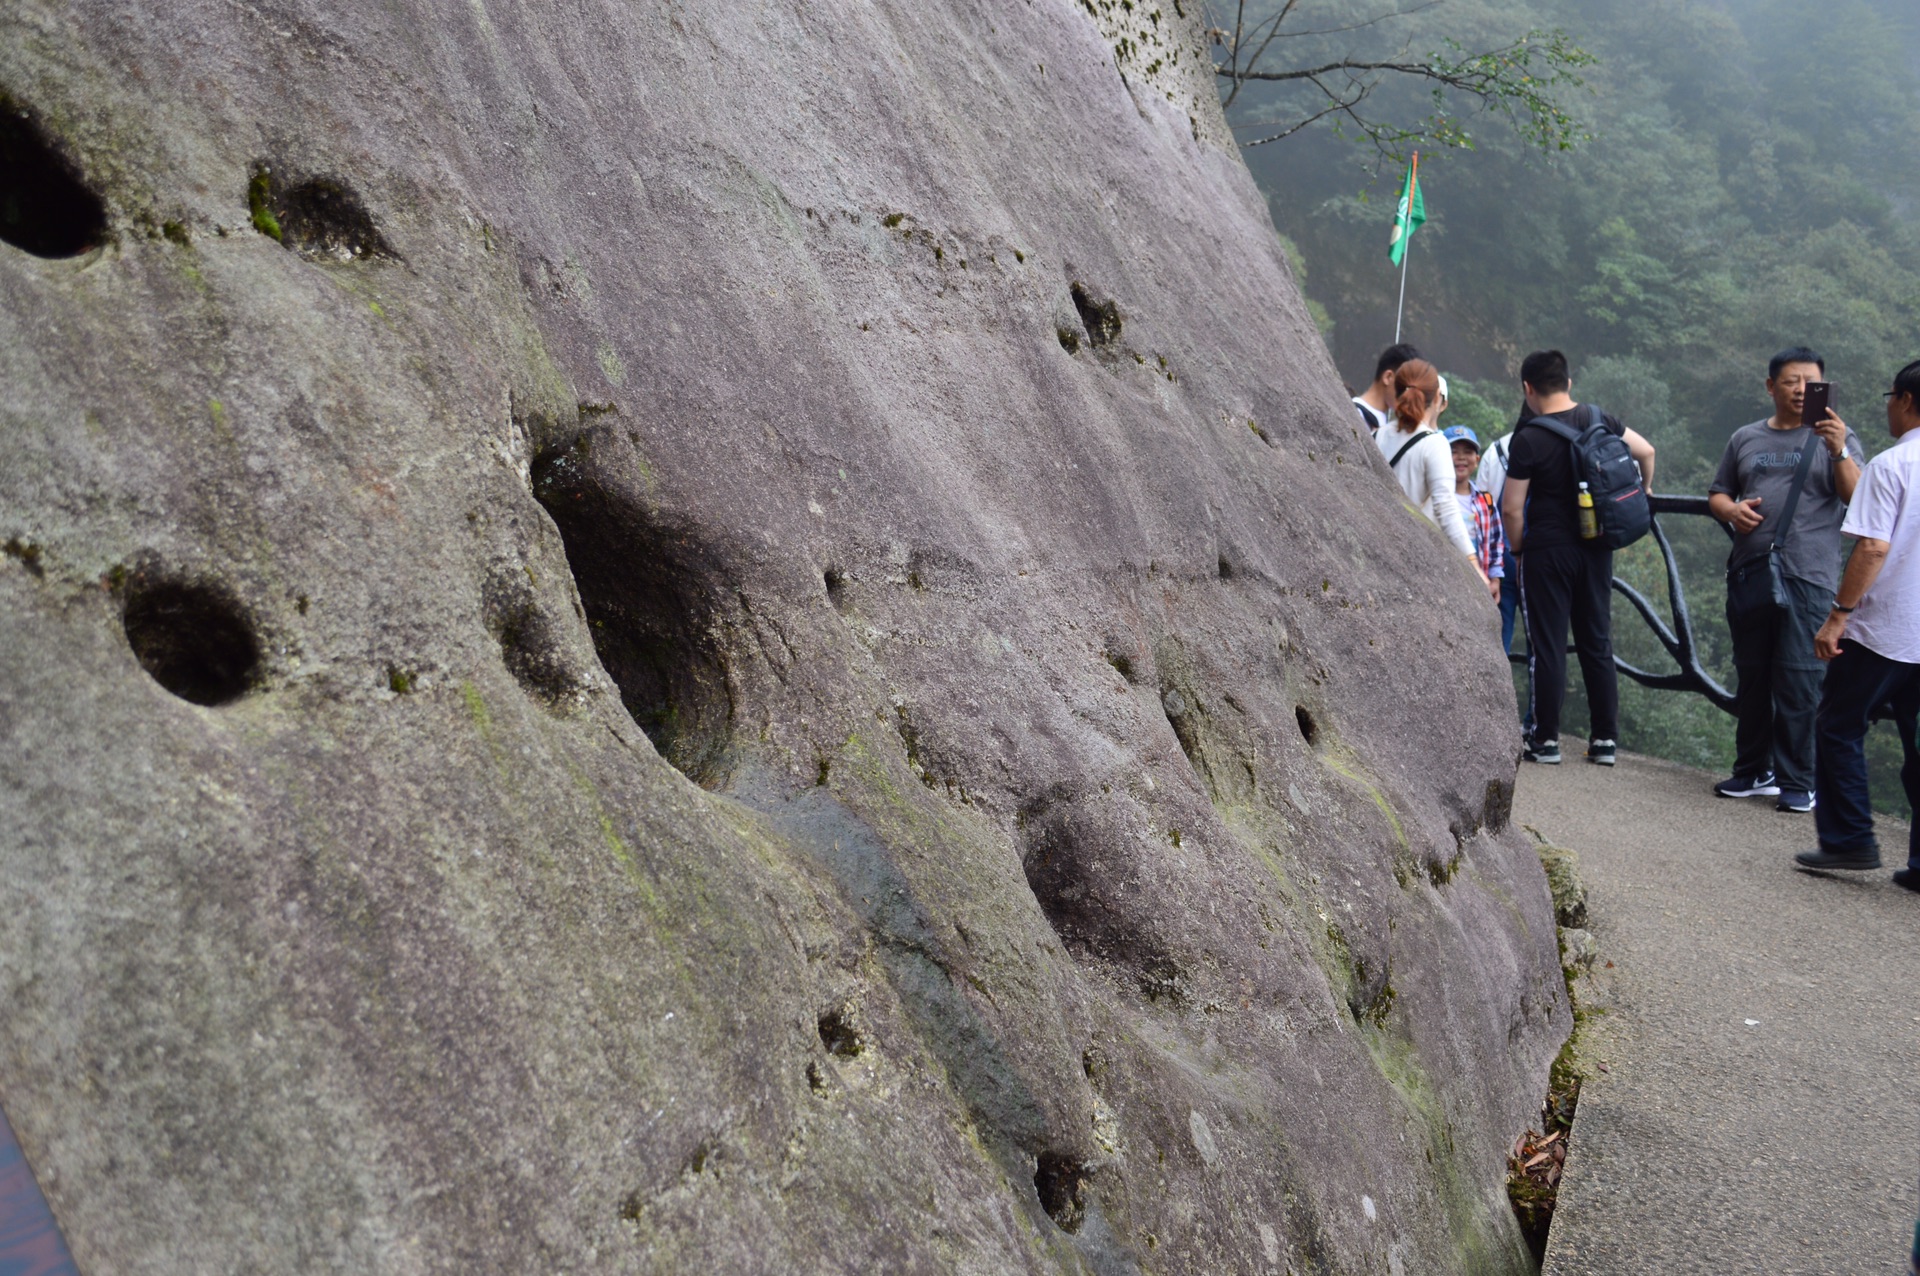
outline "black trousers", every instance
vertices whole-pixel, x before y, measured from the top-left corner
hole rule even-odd
[[[1889,705],[1903,745],[1902,784],[1911,807],[1920,813],[1920,746],[1916,746],[1916,715],[1920,713],[1920,665],[1893,661],[1850,639],[1842,639],[1839,656],[1829,664],[1816,716],[1818,805],[1815,812],[1820,848],[1827,851],[1857,851],[1878,849],[1869,792],[1864,743],[1872,716]],[[1908,867],[1920,871],[1920,818],[1910,825]]]
[[[1786,578],[1790,609],[1741,615],[1727,609],[1737,679],[1735,776],[1755,776],[1772,769],[1783,791],[1812,793],[1815,787],[1815,716],[1827,667],[1815,655],[1814,638],[1827,613],[1831,591],[1803,580]]]
[[[1519,560],[1528,647],[1529,691],[1534,740],[1544,742],[1558,739],[1567,678],[1566,651],[1570,627],[1585,684],[1590,717],[1590,739],[1618,740],[1618,690],[1611,643],[1611,550],[1575,544],[1526,547]]]

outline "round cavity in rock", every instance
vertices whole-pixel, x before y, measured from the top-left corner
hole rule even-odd
[[[829,1053],[841,1058],[854,1058],[864,1049],[864,1042],[852,1015],[850,1008],[842,1006],[829,1011],[819,1017],[817,1025],[820,1040]]]
[[[829,600],[836,609],[843,612],[850,606],[850,599],[848,595],[847,579],[839,568],[829,568],[824,572],[823,581]]]
[[[1202,746],[1199,734],[1200,720],[1200,706],[1177,688],[1168,687],[1162,694],[1162,708],[1184,754],[1197,771],[1204,773],[1204,763],[1201,756]]]
[[[1310,745],[1316,744],[1319,730],[1317,723],[1312,713],[1303,706],[1296,706],[1295,715],[1298,728],[1304,740]]]
[[[167,691],[190,702],[208,707],[226,704],[244,695],[255,682],[261,658],[260,643],[246,614],[232,598],[211,586],[174,581],[163,581],[133,588],[123,618],[127,638],[142,667]]]
[[[1123,320],[1116,302],[1097,298],[1083,283],[1074,282],[1070,290],[1072,298],[1093,347],[1103,347],[1119,339],[1123,326]]]
[[[585,437],[569,446],[540,454],[532,465],[533,492],[558,527],[599,660],[620,691],[623,704],[663,758],[697,784],[716,788],[727,779],[735,709],[717,600],[734,594],[723,569],[685,529],[664,526],[617,481],[605,481]]]
[[[344,262],[394,255],[355,192],[339,179],[328,177],[309,178],[282,186],[271,167],[263,165],[256,169],[249,182],[249,202],[255,228],[308,259]]]
[[[279,217],[286,245],[305,256],[342,261],[393,255],[355,193],[334,179],[310,179],[289,189],[281,202]]]
[[[1051,1152],[1040,1155],[1034,1182],[1043,1209],[1064,1232],[1076,1233],[1084,1223],[1086,1210],[1087,1168],[1074,1158]]]
[[[57,151],[27,113],[0,94],[0,240],[42,258],[69,258],[103,244],[107,231],[105,207],[100,198],[84,185],[75,167]]]

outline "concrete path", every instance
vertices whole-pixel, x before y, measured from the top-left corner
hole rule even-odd
[[[1905,1271],[1920,1193],[1920,897],[1890,885],[1887,872],[1827,877],[1796,872],[1790,854],[1815,844],[1811,817],[1775,813],[1771,799],[1724,800],[1708,791],[1716,776],[1628,755],[1611,771],[1583,763],[1576,750],[1560,767],[1522,766],[1514,819],[1579,854],[1602,961],[1594,993],[1610,1009],[1600,1020],[1597,1055],[1609,1068],[1583,1088],[1546,1263],[1548,1276],[1618,1276],[1761,1273],[1771,1276],[1894,1276]],[[1904,864],[1906,827],[1882,823],[1887,869]]]

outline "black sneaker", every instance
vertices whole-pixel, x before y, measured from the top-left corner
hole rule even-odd
[[[1773,772],[1768,771],[1752,776],[1734,776],[1715,785],[1713,790],[1717,795],[1728,798],[1741,798],[1755,796],[1775,796],[1781,793]]]
[[[1894,884],[1910,891],[1920,893],[1920,871],[1913,868],[1906,868],[1893,873],[1891,879]]]
[[[1528,741],[1524,748],[1523,755],[1524,760],[1541,764],[1556,765],[1562,761],[1559,745],[1557,739],[1539,742]]]
[[[1611,740],[1590,740],[1585,757],[1590,763],[1610,767],[1616,765],[1616,743]]]
[[[1776,805],[1776,811],[1795,813],[1810,813],[1815,807],[1815,795],[1810,792],[1787,790],[1780,790],[1780,795]]]
[[[1798,853],[1795,857],[1796,862],[1803,868],[1827,871],[1835,870],[1863,871],[1881,868],[1881,858],[1877,848],[1860,849],[1834,852],[1819,850]]]

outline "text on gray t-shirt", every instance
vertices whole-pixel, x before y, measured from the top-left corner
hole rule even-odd
[[[1824,443],[1806,425],[1790,430],[1774,430],[1763,420],[1741,427],[1730,436],[1710,491],[1726,494],[1739,501],[1758,496],[1762,521],[1753,532],[1736,536],[1729,559],[1729,569],[1763,553],[1774,540],[1804,446],[1816,449],[1793,520],[1781,542],[1783,573],[1832,591],[1838,587],[1841,568],[1841,524],[1847,508],[1834,488],[1834,459]],[[1865,465],[1866,458],[1858,437],[1848,429],[1845,449],[1858,465]]]

